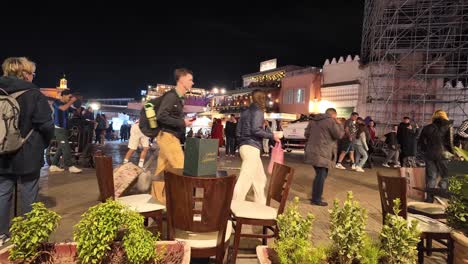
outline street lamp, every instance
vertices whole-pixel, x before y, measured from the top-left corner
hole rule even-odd
[[[219,93],[219,89],[215,87],[214,87],[212,91],[214,95],[215,94],[218,94]]]
[[[98,103],[91,103],[90,106],[93,110],[94,111],[98,111],[100,108],[100,104]]]
[[[225,94],[226,92],[226,91],[223,87],[221,90],[221,94]]]

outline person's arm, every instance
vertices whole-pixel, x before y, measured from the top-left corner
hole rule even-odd
[[[464,131],[467,131],[468,127],[468,121],[464,121],[460,127],[458,129],[457,134],[463,138],[466,139],[468,139],[468,134]]]
[[[75,98],[77,97],[72,97],[69,102],[65,104],[58,107],[58,109],[60,109],[62,111],[67,111],[73,104],[77,99]]]
[[[172,93],[168,93],[170,94],[162,95],[164,96],[163,100],[162,100],[157,113],[157,121],[165,125],[177,128],[184,128],[185,126],[185,120],[177,117],[173,117],[170,112],[170,111],[173,106],[178,104],[176,95]]]
[[[342,139],[345,133],[343,126],[335,120],[332,120],[333,124],[329,129],[330,134],[333,140],[337,140]]]
[[[242,114],[237,123],[235,134],[236,139],[237,138],[240,138],[241,134],[242,124],[241,118],[242,120]]]
[[[263,138],[274,139],[274,136],[272,132],[267,132],[267,131],[263,129],[264,117],[264,113],[261,111],[253,111],[252,115],[252,127],[251,125],[252,134],[258,137]]]
[[[54,122],[52,116],[52,111],[47,99],[44,95],[41,94],[36,97],[36,103],[32,117],[33,128],[39,131],[43,138],[47,146],[48,146],[50,142],[54,136],[54,129],[55,131]]]

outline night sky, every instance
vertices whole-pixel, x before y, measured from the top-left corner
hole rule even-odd
[[[173,84],[173,70],[177,67],[188,67],[195,72],[195,87],[210,88],[214,86],[230,88],[241,86],[241,75],[257,72],[261,61],[278,57],[278,65],[322,66],[325,59],[353,54],[359,54],[362,28],[363,0],[328,1],[309,1],[305,4],[300,4],[296,1],[264,2],[260,3],[231,1],[215,4],[204,4],[200,1],[194,1],[191,5],[176,1],[164,7],[159,0],[151,4],[135,1],[126,1],[122,4],[97,5],[71,4],[49,4],[44,1],[34,4],[20,2],[21,6],[3,3],[1,11],[2,33],[0,40],[0,60],[13,56],[26,56],[37,63],[35,83],[41,87],[55,87],[64,72],[72,89],[88,97],[138,97],[140,90],[151,84],[162,83]]]

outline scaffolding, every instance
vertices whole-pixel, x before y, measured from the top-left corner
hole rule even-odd
[[[448,112],[450,118],[455,120],[456,125],[468,116],[468,12],[468,0],[365,0],[365,6],[361,52],[361,63],[363,67],[364,75],[362,83],[364,88],[363,97],[367,114],[375,119],[388,125],[398,123],[403,116],[408,116],[420,124],[428,123],[434,110],[442,109]]]

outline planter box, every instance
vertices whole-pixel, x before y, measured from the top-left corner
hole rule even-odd
[[[59,243],[55,244],[48,244],[53,248],[54,252],[52,254],[55,259],[56,257],[55,263],[70,264],[79,263],[76,259],[76,243]],[[185,242],[167,241],[160,241],[156,243],[156,247],[160,247],[164,246],[169,253],[172,250],[183,250],[183,257],[182,261],[176,264],[190,264],[190,257],[191,253],[190,248]],[[9,250],[14,246],[11,245],[1,250],[0,251],[0,263],[3,264],[9,263],[13,263],[8,260],[9,254]],[[169,260],[161,263],[173,264],[177,263]],[[168,258],[171,259],[170,255]],[[180,245],[182,246],[180,249]]]
[[[456,264],[464,264],[468,263],[468,237],[466,236],[462,233],[458,231],[452,231],[451,234],[454,246],[453,253],[454,258],[453,259],[453,263]]]
[[[279,260],[277,259],[276,252],[267,246],[257,246],[256,249],[257,257],[259,264],[279,264]]]

